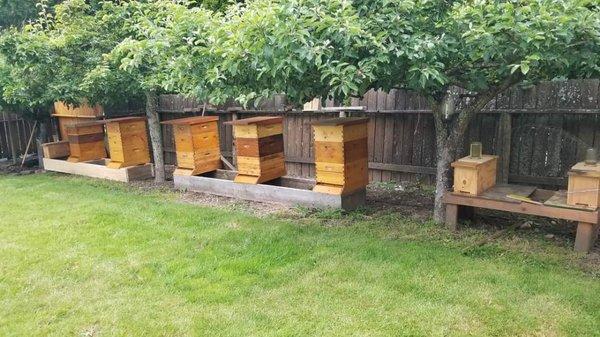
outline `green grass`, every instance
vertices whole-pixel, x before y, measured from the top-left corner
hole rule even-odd
[[[303,336],[600,336],[600,279],[558,258],[545,258],[544,254],[523,254],[494,246],[465,254],[466,241],[453,236],[431,223],[419,223],[391,214],[374,217],[351,216],[352,221],[342,226],[323,225],[320,218],[253,217],[244,212],[182,204],[175,193],[142,192],[117,184],[50,174],[19,177],[0,175],[0,336],[9,336]],[[346,217],[334,212],[334,222]]]

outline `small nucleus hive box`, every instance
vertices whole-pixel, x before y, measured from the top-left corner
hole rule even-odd
[[[283,117],[254,117],[225,123],[233,126],[236,145],[236,153],[238,173],[234,181],[241,183],[257,184],[273,180],[281,177],[286,174],[284,155],[283,128]]]
[[[568,174],[568,191],[567,202],[569,205],[580,206],[584,206],[592,208],[598,208],[600,205],[600,164],[588,165],[584,162],[581,162],[572,167]]]
[[[104,125],[100,122],[88,122],[86,123],[75,124],[67,126],[67,138],[69,143],[70,155],[68,159],[69,162],[82,162],[101,159],[106,157]]]
[[[345,195],[366,188],[368,181],[368,155],[367,130],[368,118],[335,118],[323,120],[313,123],[316,172],[316,185],[312,191],[338,195]]]
[[[143,117],[125,117],[123,118],[110,119],[105,121],[107,132],[109,145],[110,161],[106,166],[110,168],[120,168],[146,164],[150,162],[150,156],[148,144],[148,139],[146,127],[146,119]]]
[[[221,168],[221,157],[218,124],[219,117],[213,116],[198,116],[196,117],[183,118],[162,122],[162,124],[172,125],[174,134],[177,160],[177,168],[173,175],[178,175],[193,176],[217,170]]]
[[[476,196],[479,195],[496,184],[497,156],[489,155],[483,155],[479,158],[467,156],[451,164],[454,169],[454,193],[463,193]]]

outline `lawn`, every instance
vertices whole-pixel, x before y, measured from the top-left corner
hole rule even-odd
[[[0,176],[0,336],[12,336],[392,336],[600,336],[600,282],[597,275],[583,271],[559,256],[573,254],[565,248],[556,248],[562,254],[527,254],[498,247],[465,254],[468,240],[457,238],[433,223],[422,223],[392,213],[381,217],[339,216],[340,225],[325,225],[316,217],[253,216],[244,210],[202,207],[183,203],[175,192],[144,191],[119,184],[50,174],[24,176]]]

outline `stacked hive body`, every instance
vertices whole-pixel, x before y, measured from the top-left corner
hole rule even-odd
[[[104,125],[100,122],[89,122],[85,123],[80,123],[68,126],[66,129],[67,135],[67,139],[69,143],[70,155],[68,159],[69,162],[83,162],[93,160],[101,159],[106,157],[106,152],[104,140]]]
[[[238,173],[234,182],[256,184],[276,179],[285,175],[286,173],[284,157],[284,150],[282,117],[254,117],[226,123],[233,125],[236,142],[236,152],[238,168]]]
[[[368,183],[368,145],[367,140],[368,134],[367,130],[368,118],[334,118],[313,123],[316,172],[316,185],[313,190],[318,192],[341,195],[349,194],[365,188]]]
[[[84,123],[100,118],[104,114],[101,106],[97,105],[93,107],[86,104],[83,104],[78,107],[61,102],[55,102],[54,107],[54,113],[52,116],[57,118],[60,135],[62,140],[68,140],[67,130],[69,126],[77,124]]]
[[[177,159],[177,168],[173,174],[180,175],[192,176],[214,171],[221,168],[221,158],[218,127],[218,122],[219,118],[214,116],[208,117],[199,116],[166,121],[162,123],[173,125]]]
[[[145,164],[150,163],[150,157],[148,145],[148,140],[146,128],[146,119],[142,117],[127,117],[105,120],[108,138],[110,157],[110,161],[106,166],[110,168],[120,168]]]
[[[482,155],[480,158],[466,157],[460,159],[452,164],[454,168],[454,192],[466,193],[473,195],[479,195],[496,184],[497,156],[487,155]]]
[[[569,174],[567,203],[570,205],[579,206],[586,206],[594,209],[600,207],[600,165],[587,165],[583,162],[577,164],[570,170]]]

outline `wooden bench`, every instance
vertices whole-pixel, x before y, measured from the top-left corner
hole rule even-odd
[[[578,222],[575,241],[574,250],[580,252],[588,252],[593,246],[597,238],[600,225],[600,208],[593,209],[586,207],[572,206],[567,204],[566,199],[567,195],[566,191],[548,191],[529,186],[511,185],[498,185],[478,196],[473,196],[459,193],[449,192],[444,195],[443,201],[446,206],[446,224],[449,229],[456,230],[460,215],[472,212],[473,208],[480,208],[546,217],[568,220]],[[507,195],[517,195],[533,199],[535,203],[526,202],[508,198]]]

